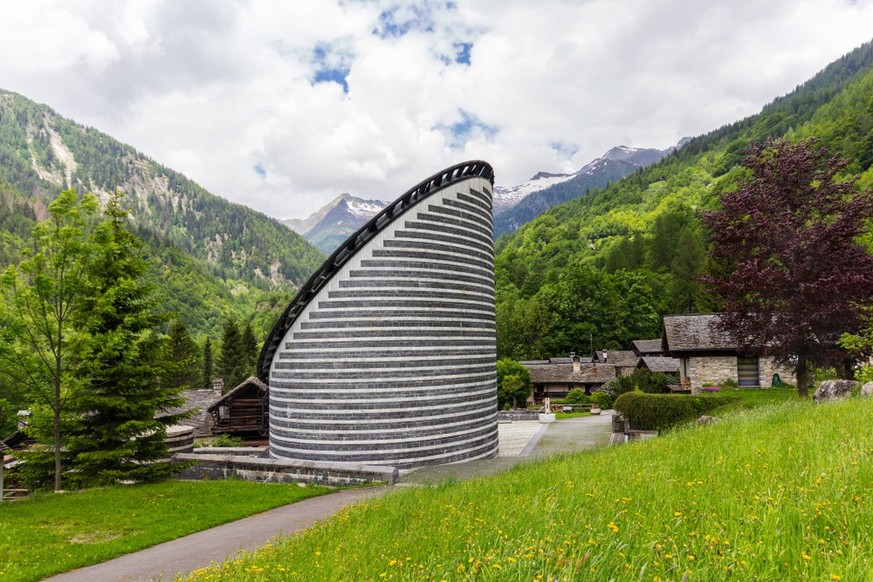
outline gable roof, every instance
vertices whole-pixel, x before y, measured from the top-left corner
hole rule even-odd
[[[698,314],[694,315],[673,315],[664,317],[665,338],[667,351],[671,353],[716,351],[717,352],[737,352],[737,346],[726,332],[719,329],[718,323],[722,314]]]
[[[604,363],[611,364],[617,367],[634,367],[637,365],[639,358],[633,351],[627,350],[622,350],[620,351],[607,351],[607,357]]]
[[[207,409],[210,412],[216,409],[223,404],[232,399],[242,390],[251,385],[256,386],[260,392],[266,394],[268,390],[268,386],[259,379],[253,376],[250,376],[234,388],[210,405]]]
[[[647,369],[651,372],[659,372],[667,374],[673,374],[679,372],[679,360],[675,358],[659,356],[641,356],[638,367]]]
[[[563,364],[532,364],[525,362],[520,362],[529,370],[532,384],[605,384],[616,377],[616,367],[611,364],[585,364],[581,365],[578,372],[574,372],[573,363]]]
[[[662,338],[657,339],[643,340],[634,340],[632,343],[632,348],[635,353],[639,355],[656,354],[663,353]]]

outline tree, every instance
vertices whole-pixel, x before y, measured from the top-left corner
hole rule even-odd
[[[158,420],[155,412],[166,411],[183,403],[180,393],[184,387],[160,381],[173,367],[165,367],[165,340],[155,331],[163,320],[158,311],[153,287],[142,281],[148,265],[142,253],[142,243],[125,227],[127,212],[121,209],[121,196],[117,191],[109,200],[104,213],[105,219],[94,232],[94,256],[88,268],[93,290],[85,300],[89,317],[84,327],[88,335],[88,357],[81,370],[82,391],[74,403],[76,419],[66,444],[76,470],[69,477],[80,486],[106,485],[128,480],[147,481],[164,477],[177,469],[171,464],[155,462],[167,456],[166,427],[184,416],[163,414]]]
[[[198,347],[189,334],[186,327],[180,320],[174,319],[169,324],[164,360],[167,366],[162,381],[165,385],[183,390],[193,389],[201,385],[201,376],[202,372],[199,366]]]
[[[256,339],[250,323],[247,323],[242,332],[241,339],[241,349],[243,356],[245,371],[245,377],[255,374],[258,356],[258,343]]]
[[[62,426],[70,406],[78,396],[83,384],[80,373],[88,343],[87,324],[90,315],[87,309],[87,299],[91,292],[90,258],[93,250],[90,234],[97,209],[97,200],[88,194],[79,201],[75,190],[66,190],[48,207],[49,217],[35,226],[32,235],[32,246],[18,266],[8,268],[2,278],[3,312],[1,326],[0,370],[23,388],[34,405],[30,434],[50,446],[55,490],[62,490],[63,454]],[[34,463],[42,462],[47,454],[37,451],[31,457]]]
[[[218,363],[218,373],[223,378],[225,391],[229,390],[236,386],[247,377],[246,368],[246,357],[242,342],[242,336],[236,321],[232,318],[228,318],[223,329],[221,351]]]
[[[499,409],[523,405],[532,392],[531,380],[529,371],[516,361],[509,358],[501,358],[497,363],[498,405]]]
[[[213,361],[211,340],[208,336],[204,341],[203,360],[203,366],[201,387],[205,389],[212,389],[213,371]]]
[[[723,327],[733,338],[741,350],[753,355],[772,355],[778,362],[794,364],[800,396],[808,395],[810,365],[839,366],[848,353],[835,342],[842,333],[858,331],[862,323],[862,307],[873,299],[873,258],[856,239],[866,231],[866,221],[873,216],[873,191],[856,191],[853,181],[837,177],[848,161],[831,155],[812,139],[797,143],[777,139],[751,146],[745,165],[751,173],[736,191],[723,194],[720,210],[702,213],[711,235],[711,258],[717,268],[704,279],[724,305]]]

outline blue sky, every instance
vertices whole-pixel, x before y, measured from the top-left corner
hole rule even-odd
[[[7,4],[0,22],[0,86],[56,108],[62,115],[103,131],[196,180],[210,191],[279,218],[304,217],[343,192],[389,201],[435,171],[467,159],[487,159],[495,168],[499,185],[513,186],[541,171],[570,173],[616,145],[664,148],[756,112],[774,98],[789,91],[835,59],[873,37],[873,0],[716,0],[704,3],[688,0],[459,0],[455,1],[311,0],[304,2],[225,0],[81,0],[32,0]]]

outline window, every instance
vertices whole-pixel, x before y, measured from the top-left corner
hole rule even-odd
[[[756,357],[737,357],[737,375],[739,387],[747,387],[760,386],[759,373],[759,359]]]

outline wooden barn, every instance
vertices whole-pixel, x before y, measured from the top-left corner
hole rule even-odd
[[[212,404],[207,409],[213,420],[212,433],[217,434],[229,434],[237,436],[262,437],[268,433],[268,386],[255,377],[249,377]]]

